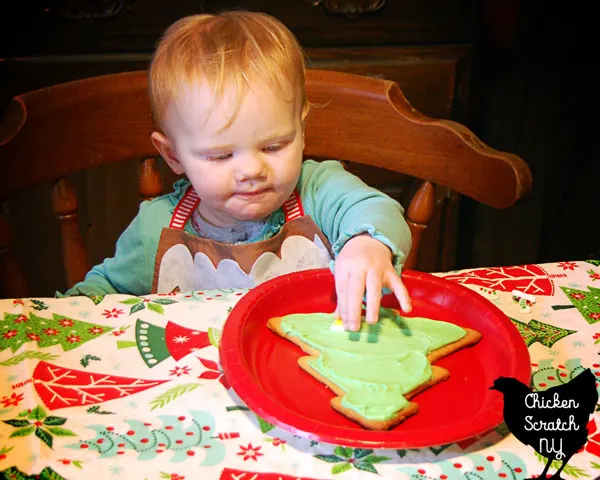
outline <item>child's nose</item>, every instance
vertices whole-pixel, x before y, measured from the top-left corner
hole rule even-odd
[[[260,153],[250,153],[242,156],[239,160],[237,168],[237,180],[241,181],[264,177],[266,173],[266,163]]]

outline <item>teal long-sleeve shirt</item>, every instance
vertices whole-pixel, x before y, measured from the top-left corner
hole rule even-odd
[[[339,162],[331,160],[320,162],[308,160],[303,163],[297,187],[305,214],[309,215],[330,241],[333,252],[337,256],[346,242],[355,235],[366,232],[389,247],[393,254],[393,262],[398,274],[411,248],[411,234],[403,216],[404,211],[401,205],[390,197],[367,185],[356,176],[344,170]],[[117,241],[115,255],[92,268],[83,282],[77,284],[65,295],[98,295],[116,293],[139,295],[149,294],[151,290],[157,249],[162,229],[168,227],[175,207],[190,183],[186,180],[181,180],[174,185],[174,192],[142,203],[138,214]],[[281,208],[269,216],[262,231],[246,243],[259,241],[272,237],[280,230],[286,218]],[[185,232],[197,235],[192,226],[192,222],[187,221]]]

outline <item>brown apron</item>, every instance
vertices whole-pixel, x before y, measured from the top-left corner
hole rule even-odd
[[[184,231],[184,227],[198,206],[200,200],[190,185],[175,208],[169,227],[162,230],[156,258],[152,289],[152,293],[166,293],[176,290],[183,291],[204,290],[224,288],[251,288],[271,278],[288,273],[310,269],[328,267],[333,256],[329,241],[309,216],[304,214],[297,190],[293,192],[283,206],[286,222],[275,236],[258,242],[241,244],[229,244],[192,235]]]

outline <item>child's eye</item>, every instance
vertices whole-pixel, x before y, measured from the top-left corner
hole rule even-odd
[[[206,158],[210,161],[223,161],[228,159],[232,157],[232,153],[225,153],[221,154],[207,155]]]
[[[271,152],[271,153],[279,151],[284,148],[287,144],[285,143],[276,143],[278,144],[273,144],[268,146],[263,149],[266,152]]]

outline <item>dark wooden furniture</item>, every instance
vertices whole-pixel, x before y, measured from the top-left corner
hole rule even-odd
[[[465,124],[469,88],[471,49],[477,13],[474,0],[288,0],[281,2],[266,0],[182,0],[175,2],[156,0],[41,0],[34,2],[13,2],[0,8],[0,42],[0,114],[15,95],[63,82],[113,73],[146,69],[159,35],[175,20],[185,15],[235,8],[263,11],[279,18],[294,32],[307,51],[309,67],[359,74],[396,81],[414,108],[433,118],[452,119]],[[100,166],[74,176],[72,182],[79,195],[79,221],[93,264],[112,254],[116,238],[136,213],[140,198],[136,190],[128,187],[136,181],[139,166],[135,161]],[[61,247],[51,211],[37,208],[50,193],[48,185],[42,185],[14,198],[5,206],[11,211],[21,238],[15,246],[20,252],[31,281],[31,289],[38,295],[50,295],[66,288],[60,256]],[[418,268],[425,271],[445,271],[455,267],[458,223],[460,218],[459,194],[439,185],[435,191],[433,216],[421,240]],[[421,182],[408,176],[361,165],[353,165],[353,171],[370,184],[387,193],[407,207]],[[46,236],[43,252],[36,248],[38,225],[55,234]],[[166,187],[174,181],[173,175],[160,163]],[[45,270],[34,275],[40,262],[46,265]],[[20,221],[35,216],[35,222]]]
[[[420,113],[408,103],[398,85],[390,81],[324,70],[308,70],[307,75],[307,94],[310,102],[320,106],[311,110],[307,122],[305,156],[312,158],[333,158],[345,161],[349,169],[354,165],[364,165],[401,173],[425,180],[408,208],[408,219],[413,237],[413,248],[406,264],[407,268],[415,268],[422,233],[434,212],[434,183],[496,208],[506,208],[530,192],[531,180],[529,169],[519,157],[489,149],[462,125],[447,120],[434,120]],[[69,82],[14,97],[0,126],[0,200],[4,200],[32,186],[52,181],[52,208],[61,225],[63,258],[68,287],[81,280],[91,266],[77,220],[78,202],[74,189],[65,177],[71,174],[101,165],[139,158],[143,160],[139,186],[142,197],[149,198],[162,193],[162,182],[153,157],[156,153],[149,139],[153,126],[147,92],[147,75],[145,70]],[[7,219],[2,216],[0,220],[0,267],[4,295],[15,297],[28,295],[27,282],[13,254],[11,237]]]

